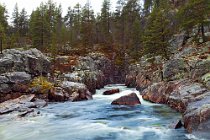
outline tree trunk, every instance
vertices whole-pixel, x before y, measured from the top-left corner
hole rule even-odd
[[[201,30],[203,42],[205,42],[205,35],[204,26],[202,22],[201,25]]]
[[[2,44],[2,38],[0,38],[0,54],[2,54],[3,47]]]

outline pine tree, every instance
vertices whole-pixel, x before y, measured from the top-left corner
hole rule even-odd
[[[20,18],[19,11],[17,3],[16,2],[14,9],[13,14],[12,12],[12,17],[13,21],[12,21],[15,32],[15,34],[16,32],[19,37],[19,30],[20,30],[19,26],[19,22]]]
[[[0,4],[0,53],[2,53],[3,47],[3,45],[5,41],[6,31],[8,27],[7,16],[8,18],[7,13],[5,6],[4,6]]]
[[[93,46],[95,38],[94,39],[95,20],[94,13],[92,9],[91,10],[91,6],[90,3],[86,3],[82,10],[82,14],[81,29],[82,41],[83,45],[88,52]]]
[[[131,46],[129,50],[130,50],[130,54],[132,58],[133,56],[134,60],[139,60],[137,59],[141,56],[141,52],[140,52],[142,49],[142,39],[143,29],[141,24],[141,20],[138,18],[137,17],[134,21],[134,23],[133,23],[131,31],[132,31],[131,34],[131,39],[132,41]]]
[[[111,19],[110,11],[110,7],[111,5],[109,0],[104,0],[102,5],[101,14],[99,18],[99,26],[101,34],[101,39],[102,37],[101,42],[105,45],[106,45],[110,46],[112,42],[112,38],[110,26],[110,17]]]
[[[0,54],[2,54],[3,46],[3,40],[5,36],[5,32],[3,27],[0,23]]]
[[[29,29],[28,25],[29,27],[28,23],[29,25],[28,21],[29,23],[28,18],[28,16],[26,10],[23,8],[20,13],[19,20],[20,35],[22,36],[26,36],[28,32],[28,27]]]
[[[153,0],[144,0],[144,13],[146,16],[149,15],[149,14],[151,11],[152,10]]]
[[[204,28],[205,23],[206,25],[206,19],[207,19],[210,12],[210,1],[208,0],[189,0],[185,5],[180,8],[178,15],[180,23],[180,25],[183,29],[187,31],[188,33],[189,34],[193,28],[197,25],[199,29],[197,30],[199,31],[195,37],[198,36],[199,33],[201,33],[203,41],[205,41]]]
[[[169,3],[164,3],[166,2],[162,3],[161,2],[161,6],[159,5],[155,7],[149,17],[145,31],[143,39],[144,47],[144,53],[149,55],[152,56],[160,55],[166,58],[170,57],[169,56],[168,48],[169,44],[168,41],[169,41],[171,36],[170,21],[168,18],[169,8]]]
[[[30,31],[33,42],[33,46],[41,50],[45,50],[49,47],[50,43],[50,39],[49,39],[51,31],[50,30],[50,23],[48,22],[45,14],[46,10],[46,6],[42,3],[39,8],[32,12],[30,22]]]
[[[0,23],[1,25],[4,29],[5,31],[8,27],[8,25],[7,18],[8,18],[7,11],[5,7],[6,6],[1,5],[1,2],[0,4]]]

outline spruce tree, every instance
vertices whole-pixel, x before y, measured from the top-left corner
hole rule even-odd
[[[197,24],[199,32],[198,32],[195,37],[196,37],[201,33],[202,38],[205,43],[204,26],[206,24],[208,24],[206,19],[208,18],[210,11],[210,1],[208,0],[189,0],[186,4],[179,9],[178,15],[180,23],[180,25],[183,29],[187,31],[188,35]]]
[[[81,27],[82,43],[85,48],[84,49],[88,51],[93,47],[95,37],[94,39],[95,20],[94,13],[94,12],[91,8],[91,7],[90,3],[86,3],[82,10],[82,16]]]
[[[104,0],[102,6],[101,10],[101,14],[99,18],[99,26],[101,34],[101,43],[103,43],[103,45],[107,45],[110,46],[112,42],[110,23],[110,17],[111,19],[110,11],[110,7],[111,5],[109,0]]]
[[[167,14],[169,13],[169,3],[165,3],[164,1],[160,1],[162,2],[161,5],[155,6],[152,12],[148,18],[147,24],[145,30],[143,39],[144,47],[144,53],[149,55],[153,57],[154,56],[160,55],[164,57],[164,58],[168,58],[169,56],[168,48],[169,44],[168,42],[170,39],[172,33],[170,27],[170,21]]]

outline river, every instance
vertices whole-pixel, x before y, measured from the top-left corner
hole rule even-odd
[[[165,105],[154,104],[144,101],[135,89],[127,88],[122,85],[109,85],[104,88],[97,91],[92,100],[80,102],[53,103],[44,108],[40,109],[41,115],[39,116],[14,119],[6,119],[0,118],[0,140],[182,140],[195,139],[182,128],[180,129],[170,129],[170,125],[174,121],[181,119],[181,114],[171,109]],[[128,94],[132,92],[137,93],[140,99],[142,104],[133,107],[131,106],[117,106],[111,105],[111,102],[118,97]],[[120,88],[121,93],[113,95],[101,95],[106,89]]]

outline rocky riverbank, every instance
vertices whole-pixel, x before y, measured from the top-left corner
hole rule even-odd
[[[183,114],[183,120],[184,126],[188,132],[202,131],[209,132],[210,108],[210,92],[209,87],[210,59],[209,51],[210,49],[210,42],[205,43],[198,46],[191,43],[190,38],[185,46],[175,44],[176,48],[174,53],[169,60],[165,60],[158,56],[152,59],[145,56],[141,58],[139,63],[129,67],[129,71],[126,77],[126,85],[129,87],[135,87],[141,92],[143,99],[155,103],[166,104],[175,109]],[[176,36],[178,40],[173,41],[176,43],[183,44],[184,38],[181,34],[179,38],[178,34],[177,36]]]
[[[48,57],[38,50],[34,49],[25,50],[21,48],[19,49],[12,49],[4,50],[0,57],[0,105],[1,107],[0,114],[3,114],[13,112],[20,112],[19,115],[25,112],[25,114],[33,112],[30,108],[42,107],[44,106],[36,106],[37,100],[44,103],[51,102],[56,102],[73,101],[71,102],[88,100],[92,99],[92,95],[95,94],[96,90],[104,87],[105,85],[113,83],[123,83],[123,77],[120,72],[118,67],[114,64],[112,60],[108,59],[105,55],[98,53],[91,53],[86,56],[82,57],[82,56],[77,57],[69,56],[57,56],[54,60]]]

